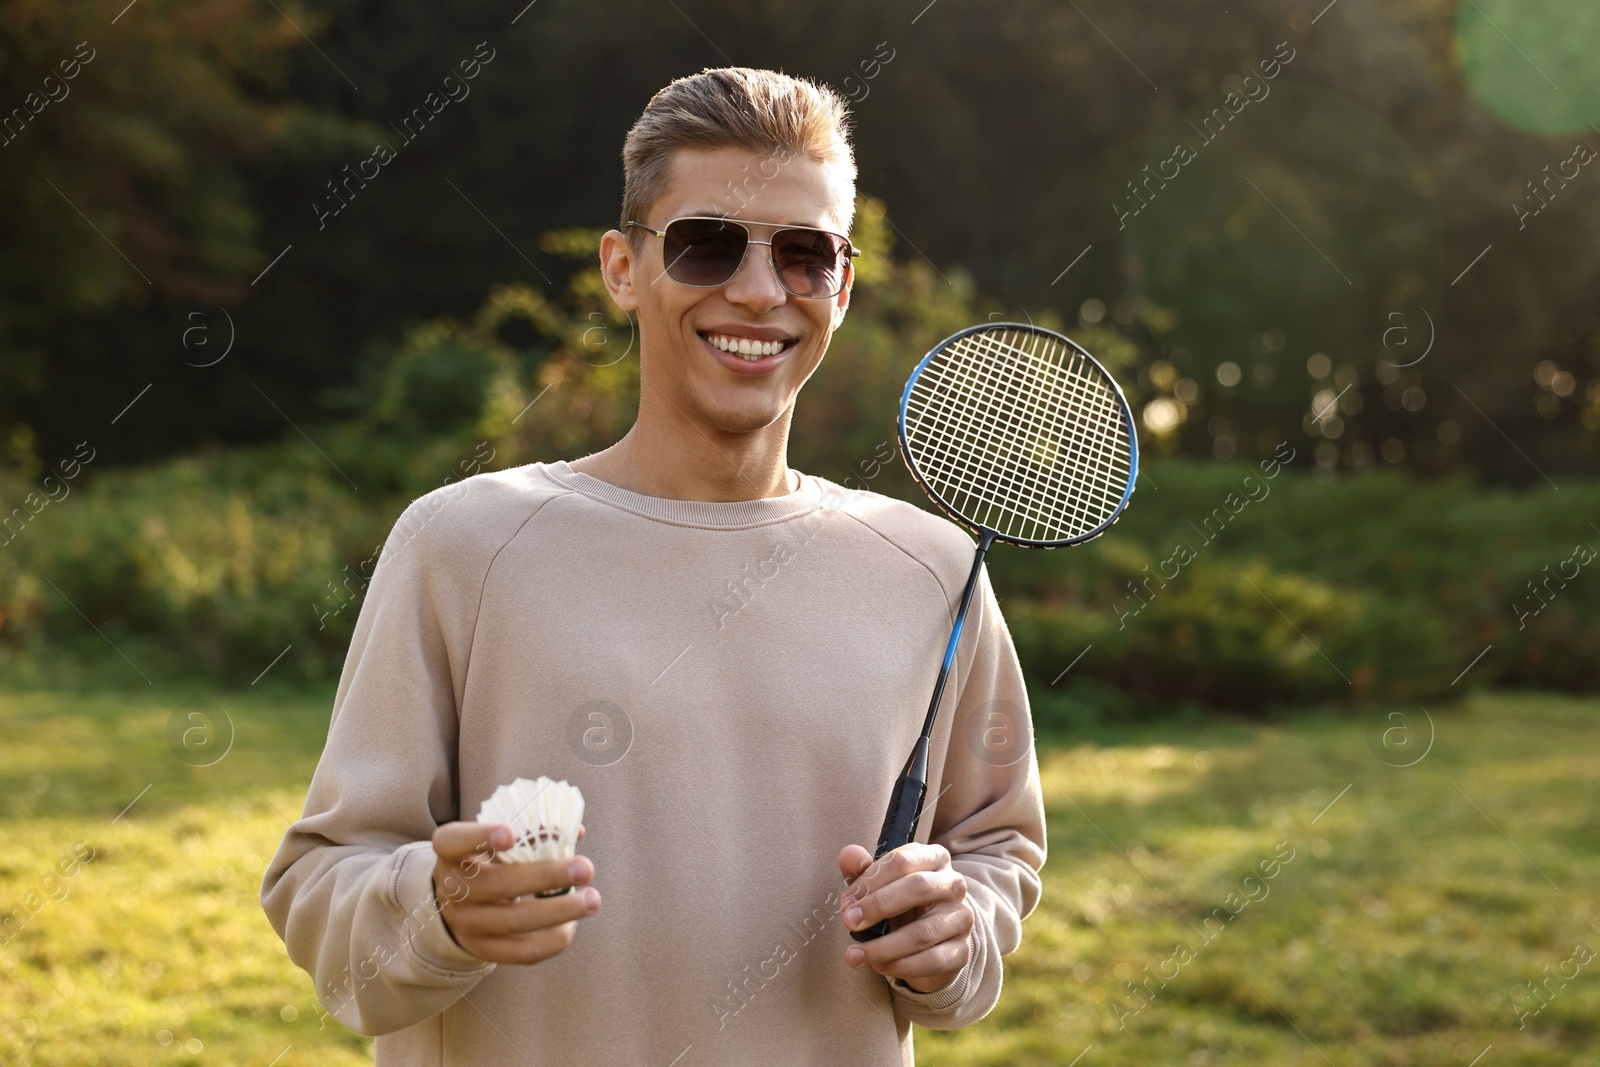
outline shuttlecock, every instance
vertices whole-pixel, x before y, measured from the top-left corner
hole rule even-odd
[[[500,787],[482,803],[477,821],[481,823],[503,823],[510,827],[514,835],[514,843],[510,848],[496,851],[496,856],[507,861],[525,863],[551,859],[568,859],[574,855],[585,804],[581,791],[564,780],[554,781],[542,775],[536,780],[520,778]]]

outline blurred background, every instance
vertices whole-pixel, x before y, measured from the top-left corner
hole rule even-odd
[[[987,562],[1027,675],[1051,822],[1046,888],[994,1014],[966,1031],[916,1034],[927,1064],[1600,1064],[1598,746],[1600,668],[1600,25],[1592,0],[1265,0],[739,4],[710,1],[392,5],[324,0],[5,0],[0,9],[0,588],[0,1061],[7,1063],[370,1063],[370,1043],[322,1017],[308,978],[288,961],[256,902],[262,866],[301,807],[366,583],[389,526],[415,496],[477,472],[590,453],[621,437],[637,411],[638,337],[599,283],[596,248],[621,206],[621,140],[655,89],[709,65],[765,66],[825,81],[851,99],[860,179],[854,241],[863,250],[850,314],[795,409],[791,466],[928,507],[895,453],[895,405],[907,373],[934,342],[975,321],[1029,321],[1065,331],[1112,367],[1136,409],[1146,469],[1125,518],[1096,542],[1060,552],[996,551]],[[1279,872],[1240,908],[1239,888],[1275,856]]]

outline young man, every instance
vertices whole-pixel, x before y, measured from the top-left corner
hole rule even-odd
[[[638,421],[620,442],[593,455],[477,476],[414,501],[391,532],[360,613],[303,818],[290,829],[262,884],[266,913],[334,1018],[376,1039],[378,1064],[879,1065],[912,1063],[911,1023],[948,1030],[982,1019],[1000,995],[1003,962],[1039,896],[1045,825],[1022,675],[987,577],[976,593],[934,734],[927,803],[916,842],[872,862],[887,796],[920,729],[975,547],[962,529],[915,506],[790,470],[785,452],[794,403],[849,306],[855,173],[843,101],[829,89],[772,72],[731,67],[682,78],[656,94],[626,140],[622,227],[604,235],[600,260],[611,297],[638,317],[642,385]],[[468,822],[498,784],[543,774],[578,785],[588,801],[580,856],[568,864],[488,861],[510,828]],[[895,929],[863,945],[848,933],[888,917]]]

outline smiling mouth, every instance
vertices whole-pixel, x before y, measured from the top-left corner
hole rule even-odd
[[[751,362],[787,351],[797,343],[793,338],[775,341],[757,341],[747,338],[741,338],[711,332],[699,331],[699,336],[713,346],[720,350]]]

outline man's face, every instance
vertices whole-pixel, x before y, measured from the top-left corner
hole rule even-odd
[[[619,230],[608,231],[601,246],[602,268],[610,294],[621,308],[638,312],[645,393],[659,390],[680,412],[702,426],[730,433],[747,433],[769,425],[790,410],[801,387],[816,369],[849,303],[849,284],[834,298],[804,298],[791,295],[779,283],[766,245],[751,244],[736,275],[713,289],[681,284],[665,274],[662,239],[633,229],[642,239],[637,250]],[[752,240],[769,241],[775,226],[808,226],[843,234],[853,192],[847,177],[834,165],[816,163],[803,155],[777,157],[735,148],[676,150],[667,193],[639,221],[659,231],[681,216],[723,216],[773,225],[750,225]],[[785,343],[782,352],[756,366],[716,347],[714,338]]]

